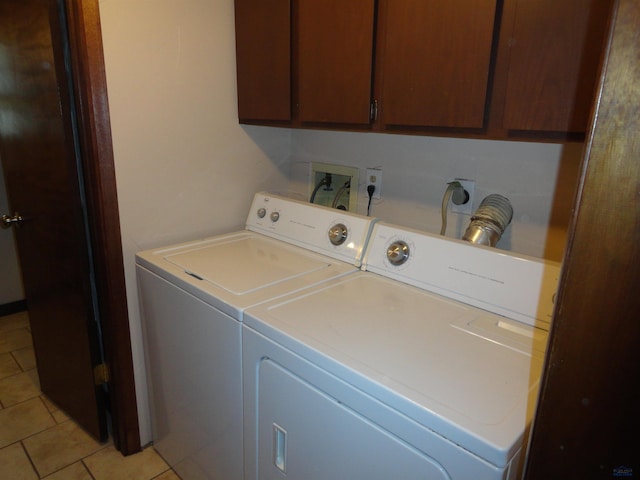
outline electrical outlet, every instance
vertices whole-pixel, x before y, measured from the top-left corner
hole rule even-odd
[[[471,215],[473,212],[473,207],[475,188],[475,181],[466,179],[455,178],[454,180],[459,182],[467,192],[469,195],[469,200],[466,204],[457,205],[452,202],[451,205],[451,211],[457,213],[467,214]]]
[[[375,188],[372,199],[381,199],[381,190],[382,170],[375,168],[367,168],[366,171],[366,187],[372,184]]]

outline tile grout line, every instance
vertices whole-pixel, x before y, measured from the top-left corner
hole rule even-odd
[[[15,377],[19,375],[33,371],[37,371],[38,370],[34,367],[27,370],[21,370],[21,371],[16,373],[10,374],[2,378],[0,378],[0,382],[1,382],[6,379],[11,379],[9,378]]]
[[[37,363],[36,365],[35,362],[33,367],[26,370],[25,369],[16,354],[19,351],[24,350],[29,348],[33,350],[34,349],[33,342],[32,344],[9,352],[14,360],[18,366],[22,371],[26,371],[34,369],[38,370],[37,369]],[[35,358],[35,350],[34,352],[34,360]]]
[[[92,480],[96,480],[96,478],[92,471],[90,470],[89,466],[85,463],[85,459],[89,457],[88,456],[81,459],[80,462],[83,466],[90,476]]]
[[[24,400],[13,405],[11,407],[17,406],[36,399],[36,398],[40,401],[47,412],[49,416],[50,416],[54,423],[53,425],[45,428],[37,432],[34,432],[24,437],[19,440],[22,444],[22,441],[32,437],[38,434],[53,428],[60,424],[55,419],[45,403],[42,398],[42,395],[39,396]]]
[[[38,480],[42,478],[31,457],[26,447],[21,439],[19,442],[23,450],[23,451],[27,458],[33,470],[38,478]]]
[[[159,478],[164,475],[168,472],[172,471],[172,469],[169,465],[168,468],[157,475],[149,479],[150,480],[154,480]],[[148,446],[147,448],[149,448]]]

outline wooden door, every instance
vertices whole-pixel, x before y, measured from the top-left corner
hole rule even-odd
[[[509,42],[508,72],[503,127],[508,130],[585,133],[593,101],[604,36],[612,4],[611,0],[507,0],[515,3],[514,18],[510,20],[513,29],[503,32],[503,41]]]
[[[298,118],[301,123],[326,123],[352,125],[366,125],[370,123],[372,92],[375,0],[300,0],[294,9],[294,67],[297,72],[297,90]]]
[[[482,0],[471,2],[467,0],[381,0],[379,15],[379,36],[380,50],[376,68],[380,70],[378,78],[381,83],[380,115],[383,128],[396,126],[415,127],[483,128],[491,60],[496,10],[496,0]]]
[[[241,123],[261,122],[288,122],[291,118],[291,17],[290,0],[235,0],[236,49],[238,101],[238,115]]]
[[[0,0],[0,106],[0,155],[4,169],[7,194],[12,210],[20,213],[24,221],[14,229],[20,261],[42,391],[91,434],[102,441],[107,438],[105,397],[102,386],[94,383],[94,366],[101,363],[101,359],[90,250],[76,142],[73,137],[69,99],[69,84],[63,68],[57,71],[56,65],[65,65],[61,59],[54,59],[51,30],[49,19],[49,4],[41,0]]]

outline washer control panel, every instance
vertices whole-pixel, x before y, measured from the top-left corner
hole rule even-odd
[[[375,220],[364,216],[267,193],[259,193],[255,195],[246,223],[246,228],[283,241],[359,266]]]

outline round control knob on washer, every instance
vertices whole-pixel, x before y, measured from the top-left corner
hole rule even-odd
[[[272,222],[276,222],[278,221],[280,216],[279,214],[280,213],[275,211],[270,214],[270,218]]]
[[[266,214],[266,209],[263,207],[262,207],[257,210],[257,216],[260,218],[264,218]]]
[[[348,233],[347,227],[343,224],[336,224],[329,229],[328,234],[330,241],[333,245],[341,245],[347,239]]]
[[[387,249],[387,257],[389,261],[392,265],[401,265],[406,262],[409,257],[409,246],[405,242],[401,241],[396,241],[391,244]]]

